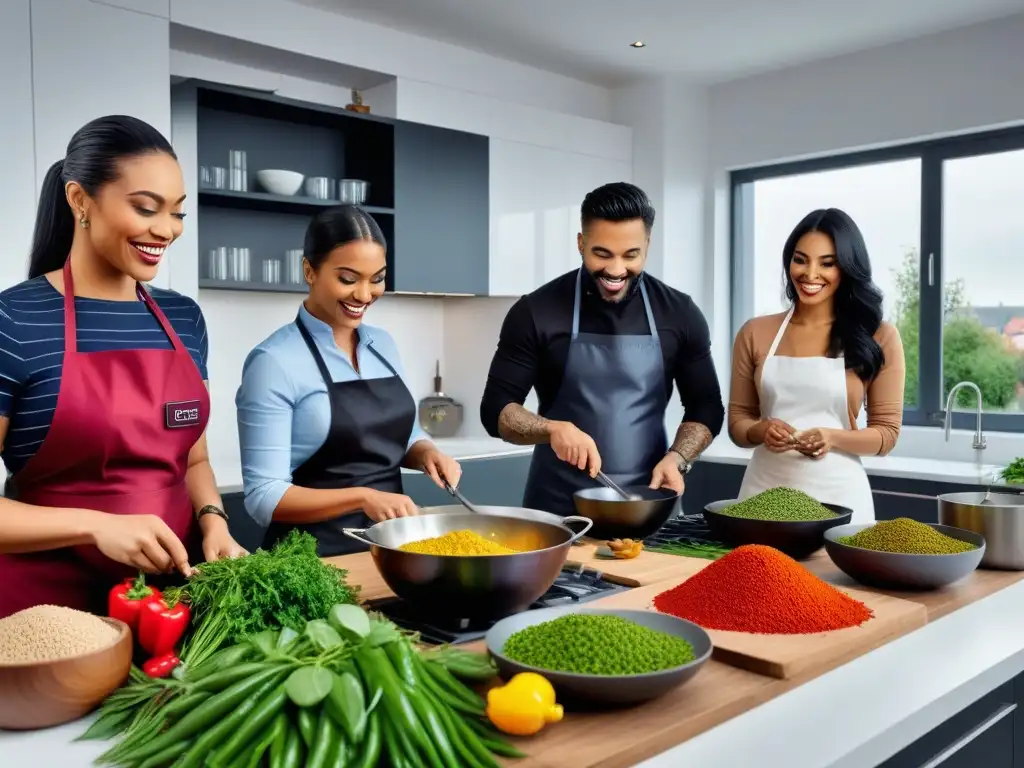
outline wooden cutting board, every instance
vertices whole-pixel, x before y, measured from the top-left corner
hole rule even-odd
[[[664,581],[668,579],[680,579],[695,572],[695,566],[682,562],[694,559],[660,553],[644,551],[637,557],[629,560],[606,559],[596,557],[597,543],[586,543],[571,547],[566,562],[567,566],[580,565],[600,571],[607,580],[632,587],[637,587]],[[707,561],[697,561],[702,564]]]
[[[779,679],[813,677],[859,656],[927,623],[927,610],[923,605],[877,593],[844,588],[844,592],[862,602],[874,612],[874,617],[862,626],[809,635],[762,635],[714,630],[707,630],[714,645],[714,657],[723,663]],[[653,610],[654,597],[684,580],[677,577],[660,583],[640,587],[589,603],[586,607]],[[694,574],[708,563],[688,558],[677,558],[688,561]]]

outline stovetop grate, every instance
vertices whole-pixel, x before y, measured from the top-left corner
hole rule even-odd
[[[474,622],[464,619],[438,620],[424,618],[416,607],[397,597],[391,597],[368,601],[367,607],[383,614],[396,624],[406,630],[418,632],[422,641],[429,644],[455,644],[471,642],[481,639],[495,622]],[[550,588],[527,610],[556,607],[577,603],[585,603],[630,589],[630,587],[604,580],[602,572],[580,566],[565,568]]]
[[[681,515],[666,522],[664,526],[655,533],[644,540],[645,547],[656,546],[662,544],[688,540],[704,543],[719,543],[711,534],[702,515]]]

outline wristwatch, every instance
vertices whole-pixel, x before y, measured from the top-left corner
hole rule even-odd
[[[206,505],[195,512],[195,517],[197,521],[205,515],[212,514],[222,518],[227,522],[229,519],[227,514],[225,511],[214,505]]]
[[[677,458],[677,466],[679,470],[684,476],[688,474],[693,467],[693,463],[684,456],[681,452],[674,448],[669,448],[669,452],[676,454]]]

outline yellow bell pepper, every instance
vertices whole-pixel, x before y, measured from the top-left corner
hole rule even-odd
[[[556,703],[555,691],[549,681],[542,676],[534,673],[520,673],[511,678],[506,685],[490,689],[487,695],[487,716],[498,729],[507,734],[522,736],[533,735],[540,731],[546,724],[561,721],[563,717],[563,707]]]

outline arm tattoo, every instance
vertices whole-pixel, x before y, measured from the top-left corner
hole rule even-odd
[[[549,431],[550,421],[525,409],[522,405],[511,403],[503,408],[499,416],[498,425],[499,434],[507,442],[518,445],[534,445],[548,442],[550,437]]]
[[[680,455],[689,463],[696,461],[703,452],[711,443],[713,439],[712,433],[705,425],[695,422],[683,422],[678,429],[670,450]]]

